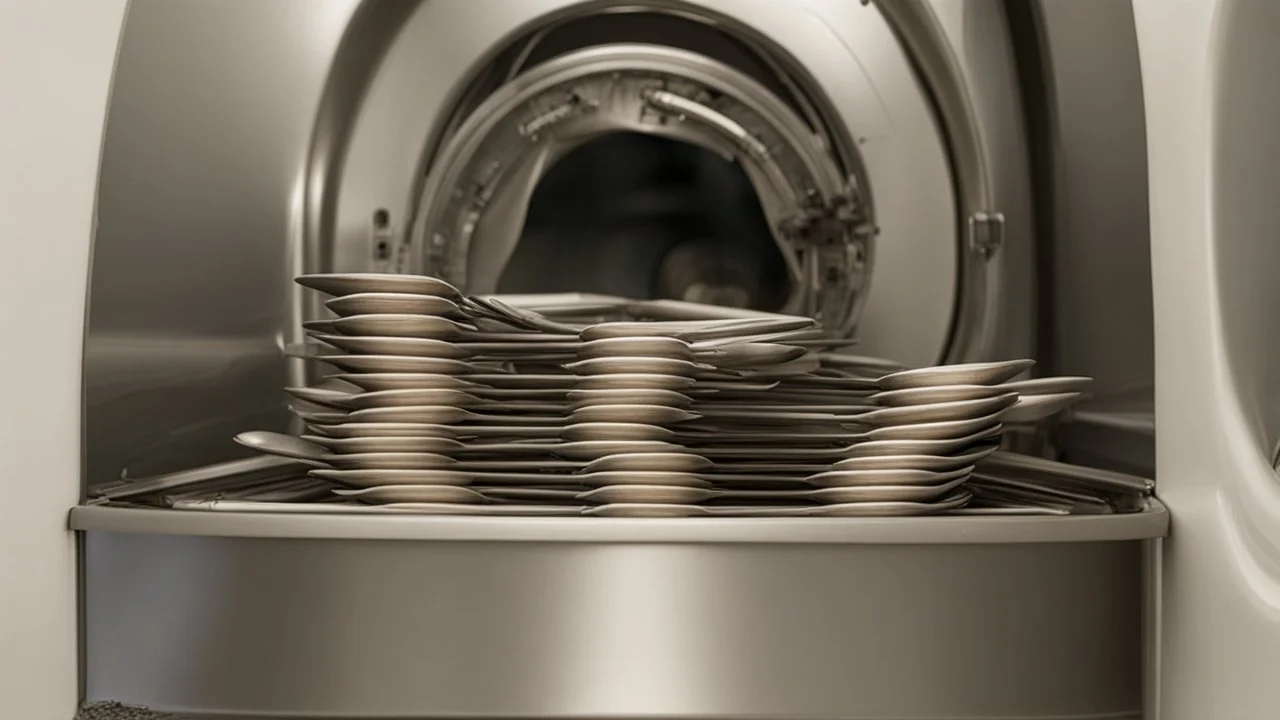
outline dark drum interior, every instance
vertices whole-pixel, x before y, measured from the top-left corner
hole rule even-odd
[[[785,266],[751,183],[739,164],[692,144],[635,133],[614,133],[589,141],[559,160],[543,177],[535,190],[520,243],[502,278],[499,290],[514,293],[581,291],[688,300],[764,310],[778,310],[789,294]]]

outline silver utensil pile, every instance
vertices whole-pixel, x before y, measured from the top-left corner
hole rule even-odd
[[[286,389],[296,402],[291,408],[308,430],[300,437],[261,432],[242,433],[237,441],[300,467],[289,479],[257,468],[242,487],[223,477],[218,486],[182,488],[155,478],[172,507],[233,510],[609,516],[615,517],[924,515],[942,513],[1061,514],[1139,510],[1150,481],[999,451],[1005,424],[1037,422],[1072,405],[1088,390],[1089,378],[1014,379],[1034,365],[1028,360],[906,369],[889,362],[830,350],[848,342],[826,338],[811,318],[739,314],[687,303],[561,298],[557,296],[469,297],[436,278],[393,274],[337,274],[298,277],[300,285],[326,294],[334,319],[304,323],[308,342],[285,349],[287,354],[338,368],[321,386]],[[138,499],[120,484],[104,490]]]

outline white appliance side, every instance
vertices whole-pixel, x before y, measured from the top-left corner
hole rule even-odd
[[[7,335],[0,372],[8,380],[0,416],[0,485],[7,500],[0,508],[0,718],[62,720],[75,716],[78,699],[77,580],[75,536],[67,529],[67,512],[79,499],[81,446],[81,367],[87,272],[99,160],[110,81],[127,0],[0,1],[0,174],[0,303],[6,308],[1,326]]]
[[[1280,118],[1280,93],[1275,82],[1280,63],[1274,32],[1280,20],[1280,8],[1268,0],[1134,0],[1147,113],[1156,346],[1157,477],[1160,494],[1174,516],[1162,563],[1159,716],[1163,720],[1271,720],[1280,713],[1280,687],[1274,675],[1280,664],[1280,482],[1269,456],[1280,431],[1280,338],[1274,330],[1280,295],[1274,276],[1280,264],[1280,211],[1273,199],[1280,182],[1280,142],[1273,131]]]

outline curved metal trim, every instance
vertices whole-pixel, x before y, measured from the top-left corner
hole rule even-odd
[[[871,0],[880,11],[916,69],[935,107],[951,158],[960,216],[958,220],[961,266],[950,341],[943,362],[956,363],[986,359],[993,333],[1000,295],[999,285],[991,283],[991,277],[999,277],[1000,257],[996,250],[984,251],[967,231],[972,218],[999,218],[998,208],[993,207],[990,173],[976,112],[959,62],[934,11],[926,0]]]
[[[437,158],[422,188],[409,237],[404,238],[411,248],[408,255],[417,267],[423,266],[432,250],[432,236],[442,210],[447,206],[446,189],[456,187],[485,142],[513,111],[532,97],[573,80],[622,71],[652,71],[688,79],[730,95],[764,121],[791,147],[823,201],[833,202],[848,189],[843,183],[836,159],[806,131],[798,131],[804,120],[752,79],[729,66],[694,53],[663,46],[632,44],[617,44],[576,51],[557,58],[503,86],[476,108]],[[798,196],[788,182],[778,187],[781,176],[769,163],[768,151],[756,152],[741,136],[709,113],[695,116],[707,129],[722,132],[735,147],[735,153],[745,165],[757,168],[749,175],[773,187],[776,200],[765,207],[793,204],[789,211],[801,212],[810,199]],[[861,279],[861,291],[847,311],[842,329],[855,322],[870,278]],[[874,253],[872,239],[852,240],[863,245],[863,267],[872,265]],[[664,94],[651,94],[643,99],[649,104],[661,106]],[[791,257],[788,263],[795,282],[800,268]],[[460,252],[471,253],[469,238]],[[770,216],[775,226],[785,218]],[[690,116],[695,117],[691,107],[682,107]],[[792,249],[783,246],[784,255]],[[868,206],[865,215],[873,214]]]
[[[676,544],[680,543],[797,544],[955,544],[1101,542],[1147,539],[1167,535],[1169,516],[1164,506],[1152,497],[1146,510],[1138,513],[1037,518],[996,517],[768,518],[605,519],[595,518],[459,518],[403,515],[361,516],[186,511],[83,506],[71,510],[70,528],[79,531],[227,537],[428,541]]]
[[[592,14],[644,12],[665,14],[719,29],[751,51],[768,67],[778,73],[779,81],[790,89],[806,121],[818,125],[819,136],[839,162],[843,171],[856,177],[859,188],[869,207],[873,205],[869,178],[853,140],[841,125],[832,126],[828,119],[838,116],[818,83],[792,54],[765,35],[744,24],[734,17],[684,0],[645,0],[642,4],[632,0],[582,0],[576,4],[546,14],[517,28],[492,47],[461,80],[446,105],[463,110],[461,119],[456,114],[445,119],[440,128],[432,132],[424,149],[422,178],[456,131],[475,106],[464,101],[479,96],[481,102],[485,94],[477,87],[499,59],[506,55],[512,56],[512,68],[523,64],[526,51],[530,53],[542,36],[567,23]],[[519,77],[517,72],[512,75],[503,74],[504,79],[498,86]]]
[[[564,55],[543,65],[536,77],[524,75],[518,77],[471,111],[470,115],[487,118],[482,127],[486,131],[505,115],[494,109],[511,106],[525,96],[581,76],[614,70],[650,70],[682,75],[701,83],[727,89],[731,86],[749,88],[755,95],[772,99],[754,80],[726,65],[678,48],[627,44],[615,44],[589,48]],[[794,147],[807,151],[803,156],[815,178],[830,181],[831,188],[821,188],[834,196],[839,192],[841,180],[837,173],[821,173],[820,169],[827,164],[817,159],[817,148],[798,139]],[[780,129],[790,125],[778,122],[780,107],[766,107],[750,96],[739,99]],[[425,159],[424,167],[433,168],[457,141],[455,134],[440,151]],[[673,59],[686,60],[686,64],[672,63]],[[427,194],[425,187],[419,197]],[[696,61],[696,66],[688,60]]]
[[[292,275],[330,272],[335,238],[336,200],[350,140],[364,97],[401,28],[418,9],[421,0],[365,0],[354,11],[333,58],[320,100],[310,138],[302,200],[302,246],[292,260],[291,277],[284,279],[290,288],[290,321],[287,326],[285,343],[302,342],[301,321],[325,316],[323,297],[293,284]],[[290,361],[290,382],[295,385],[305,385],[319,377],[313,363]]]

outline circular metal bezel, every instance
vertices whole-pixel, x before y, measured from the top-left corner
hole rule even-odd
[[[448,278],[476,292],[495,292],[503,268],[515,249],[530,198],[539,178],[561,157],[597,137],[616,132],[636,132],[688,142],[740,163],[754,186],[787,268],[793,292],[784,312],[826,313],[829,328],[847,332],[855,325],[871,261],[870,210],[854,184],[842,178],[836,161],[797,114],[772,92],[739,70],[697,53],[656,45],[606,45],[564,54],[534,67],[500,88],[474,110],[435,159],[420,197],[406,268]],[[803,232],[841,209],[850,212],[850,218],[832,232],[843,262],[838,283],[817,284],[819,255],[834,248],[820,247]]]
[[[913,366],[1003,354],[1023,342],[1025,306],[1006,294],[1022,295],[1030,267],[1024,243],[1014,243],[994,255],[983,248],[1002,212],[1010,239],[1029,233],[1026,167],[1020,157],[1016,97],[1009,96],[1007,38],[993,36],[990,48],[962,54],[963,73],[955,70],[964,35],[953,12],[938,18],[919,8],[928,0],[904,0],[886,5],[802,0],[780,3],[744,3],[738,0],[491,0],[493,8],[478,16],[470,0],[427,0],[360,16],[338,56],[322,107],[305,195],[305,244],[324,260],[317,270],[358,271],[370,269],[369,216],[376,208],[390,211],[392,233],[402,240],[412,222],[427,174],[463,122],[495,89],[549,55],[540,48],[529,54],[528,47],[560,26],[592,16],[632,13],[663,14],[715,28],[755,54],[751,62],[730,61],[779,95],[802,118],[867,198],[874,194],[878,238],[874,277],[856,330],[866,351]],[[1008,139],[998,144],[969,142],[976,130]],[[981,7],[974,10],[997,28],[999,11]],[[681,46],[716,55],[707,43],[684,40]],[[986,172],[993,184],[988,198],[977,181]],[[975,151],[987,158],[987,165],[972,162]],[[968,101],[977,112],[956,111]]]

